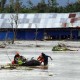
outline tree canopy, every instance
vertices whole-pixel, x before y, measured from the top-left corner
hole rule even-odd
[[[80,12],[80,0],[74,3],[70,3],[70,5],[68,2],[67,6],[62,7],[64,6],[59,6],[57,2],[55,1],[57,0],[48,0],[48,2],[47,2],[44,0],[39,0],[41,1],[37,4],[36,5],[34,4],[33,3],[31,0],[26,0],[28,1],[25,0],[26,2],[24,6],[22,2],[20,1],[22,0],[16,0],[14,3],[14,0],[10,0],[10,3],[9,4],[5,4],[6,2],[6,0],[2,0],[2,2],[0,4],[0,13],[14,13],[18,12],[19,13],[55,13],[53,12],[58,13],[63,13],[76,12]]]

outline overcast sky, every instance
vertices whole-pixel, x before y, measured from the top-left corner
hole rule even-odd
[[[59,5],[62,6],[66,6],[68,2],[68,0],[56,0]],[[42,0],[30,0],[35,4],[36,4],[40,1]],[[73,3],[77,1],[78,0],[69,0],[69,3]],[[25,6],[27,1],[27,0],[20,0],[22,1]],[[10,0],[7,0],[8,4]],[[47,3],[47,0],[46,1]]]

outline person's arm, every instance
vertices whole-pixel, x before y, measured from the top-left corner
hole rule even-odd
[[[48,57],[52,60],[53,60],[49,55]]]

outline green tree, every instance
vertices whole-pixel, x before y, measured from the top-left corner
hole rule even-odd
[[[57,6],[57,4],[56,0],[48,0],[48,6],[55,7]]]
[[[10,0],[10,12],[13,13],[14,11],[14,0]]]
[[[33,8],[34,5],[31,0],[28,0],[27,3],[28,8],[31,8],[29,9]]]
[[[7,0],[1,0],[0,4],[1,10],[2,13],[4,10],[5,5],[6,1]]]

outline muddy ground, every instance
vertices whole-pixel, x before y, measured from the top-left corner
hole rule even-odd
[[[80,80],[80,48],[79,50],[80,46],[80,42],[74,41],[37,41],[37,45],[36,42],[34,41],[19,41],[15,42],[15,44],[7,44],[5,48],[0,48],[0,65],[6,65],[7,63],[11,63],[11,59],[12,61],[16,51],[21,52],[19,53],[29,59],[31,59],[31,57],[34,57],[34,59],[38,59],[36,58],[41,54],[39,53],[43,52],[48,55],[49,55],[53,58],[52,62],[49,58],[49,63],[47,68],[35,68],[31,69],[27,68],[22,68],[10,70],[8,68],[7,70],[3,69],[0,70],[0,80]],[[71,47],[70,48],[70,49],[74,49],[79,51],[52,51],[52,47],[58,44],[59,43],[63,43]],[[38,47],[36,47],[34,46],[38,45]]]

